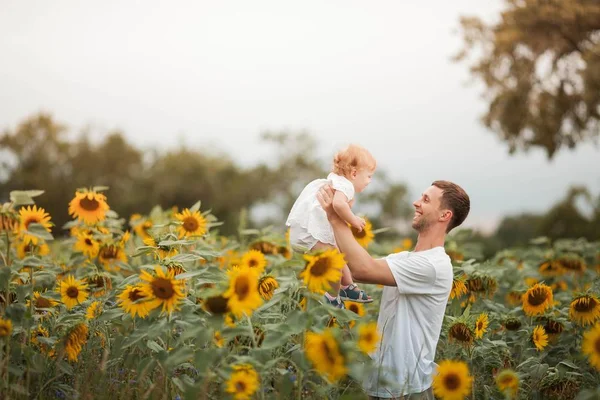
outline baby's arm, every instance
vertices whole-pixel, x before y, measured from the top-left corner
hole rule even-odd
[[[341,218],[354,227],[360,231],[364,228],[365,224],[364,220],[354,214],[351,210],[350,205],[346,196],[342,191],[336,190],[334,194],[333,201],[333,207],[336,212]]]

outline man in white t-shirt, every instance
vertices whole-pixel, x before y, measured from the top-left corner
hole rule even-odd
[[[433,400],[434,396],[431,387],[436,365],[434,360],[446,306],[452,286],[453,272],[451,261],[444,249],[445,235],[464,221],[470,211],[470,198],[461,187],[449,181],[434,181],[413,204],[415,211],[411,226],[419,233],[414,251],[391,254],[381,259],[374,259],[356,241],[347,225],[337,216],[332,206],[333,190],[328,186],[321,188],[317,196],[333,228],[338,247],[344,254],[352,275],[357,281],[384,285],[378,320],[378,329],[382,336],[378,348],[371,356],[379,368],[364,380],[363,387],[371,399],[388,398],[413,400],[418,399]]]

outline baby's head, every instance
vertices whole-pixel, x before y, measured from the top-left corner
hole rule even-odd
[[[362,147],[354,144],[352,144],[340,151],[334,156],[332,172],[345,177],[353,183],[355,191],[358,193],[362,192],[370,182],[373,174],[376,168],[376,161],[369,151]]]

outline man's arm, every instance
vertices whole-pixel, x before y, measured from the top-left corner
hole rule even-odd
[[[325,186],[318,192],[317,197],[321,205],[325,211],[333,229],[336,241],[341,252],[344,253],[346,261],[354,279],[361,282],[368,283],[381,284],[387,286],[396,286],[396,282],[388,265],[384,259],[373,259],[356,241],[350,229],[347,225],[337,214],[333,208],[333,191],[329,186]]]

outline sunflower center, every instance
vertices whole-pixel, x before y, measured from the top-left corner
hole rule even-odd
[[[242,393],[246,391],[246,383],[242,381],[237,381],[235,384],[235,388],[238,393]]]
[[[471,334],[468,328],[463,324],[458,324],[453,326],[450,330],[450,336],[451,336],[457,340],[463,342],[470,342],[472,339]]]
[[[477,328],[478,330],[482,330],[483,328],[483,322],[481,321],[477,323]]]
[[[369,332],[364,334],[364,340],[367,342],[372,342],[373,340],[373,333],[371,332]]]
[[[78,296],[79,291],[77,287],[73,286],[70,286],[66,291],[67,296],[71,298],[77,298]]]
[[[192,217],[186,217],[183,222],[183,226],[186,231],[189,232],[194,232],[198,229],[199,225],[199,224],[196,218]]]
[[[93,245],[93,243],[91,239],[90,238],[86,238],[84,241],[86,245],[91,246]]]
[[[444,379],[444,385],[447,390],[452,391],[457,390],[460,386],[461,380],[460,378],[457,374],[451,373],[447,375],[446,375]]]
[[[594,345],[595,351],[596,354],[600,354],[600,337],[598,337],[595,341]]]
[[[52,305],[51,304],[49,300],[45,298],[40,296],[36,301],[36,307],[41,308],[48,308]],[[67,292],[68,294],[68,291]]]
[[[349,306],[349,310],[357,314],[359,313],[358,306],[354,304],[352,304]]]
[[[311,269],[310,274],[317,277],[324,275],[329,269],[329,259],[327,258],[319,258],[314,264]]]
[[[358,239],[361,239],[365,237],[366,235],[366,231],[364,228],[362,231],[358,231],[355,227],[352,227],[351,229],[354,237]]]
[[[243,301],[248,295],[250,291],[250,286],[249,282],[247,278],[243,276],[239,276],[236,280],[234,288],[236,294],[240,301]]]
[[[117,258],[118,248],[112,245],[110,245],[102,248],[100,252],[101,258],[106,259],[115,259]]]
[[[528,302],[533,306],[538,306],[544,303],[547,299],[547,295],[546,291],[541,288],[534,288],[528,295]]]
[[[80,200],[79,204],[81,208],[87,211],[95,211],[99,209],[100,205],[100,203],[94,198],[90,199],[87,196]]]
[[[228,300],[221,296],[214,296],[206,299],[205,302],[205,306],[208,311],[214,314],[225,314],[228,310]]]
[[[330,364],[333,365],[335,364],[335,359],[332,353],[332,351],[329,347],[326,341],[322,341],[322,345],[323,353],[325,356],[325,357]]]
[[[141,299],[145,297],[145,296],[142,295],[140,290],[136,288],[132,290],[131,290],[128,295],[130,301],[134,302]]]
[[[28,229],[29,225],[32,223],[40,223],[40,220],[38,218],[32,217],[27,219],[24,224],[26,229]]]
[[[153,280],[151,284],[153,292],[155,296],[161,299],[171,299],[174,294],[174,289],[172,284],[170,280],[164,278],[158,277]]]
[[[574,309],[578,312],[589,312],[593,310],[598,304],[598,303],[594,298],[588,297],[584,297],[579,299],[578,299],[574,305]]]
[[[258,265],[259,264],[257,260],[253,258],[248,261],[248,266],[252,268],[256,268]]]

